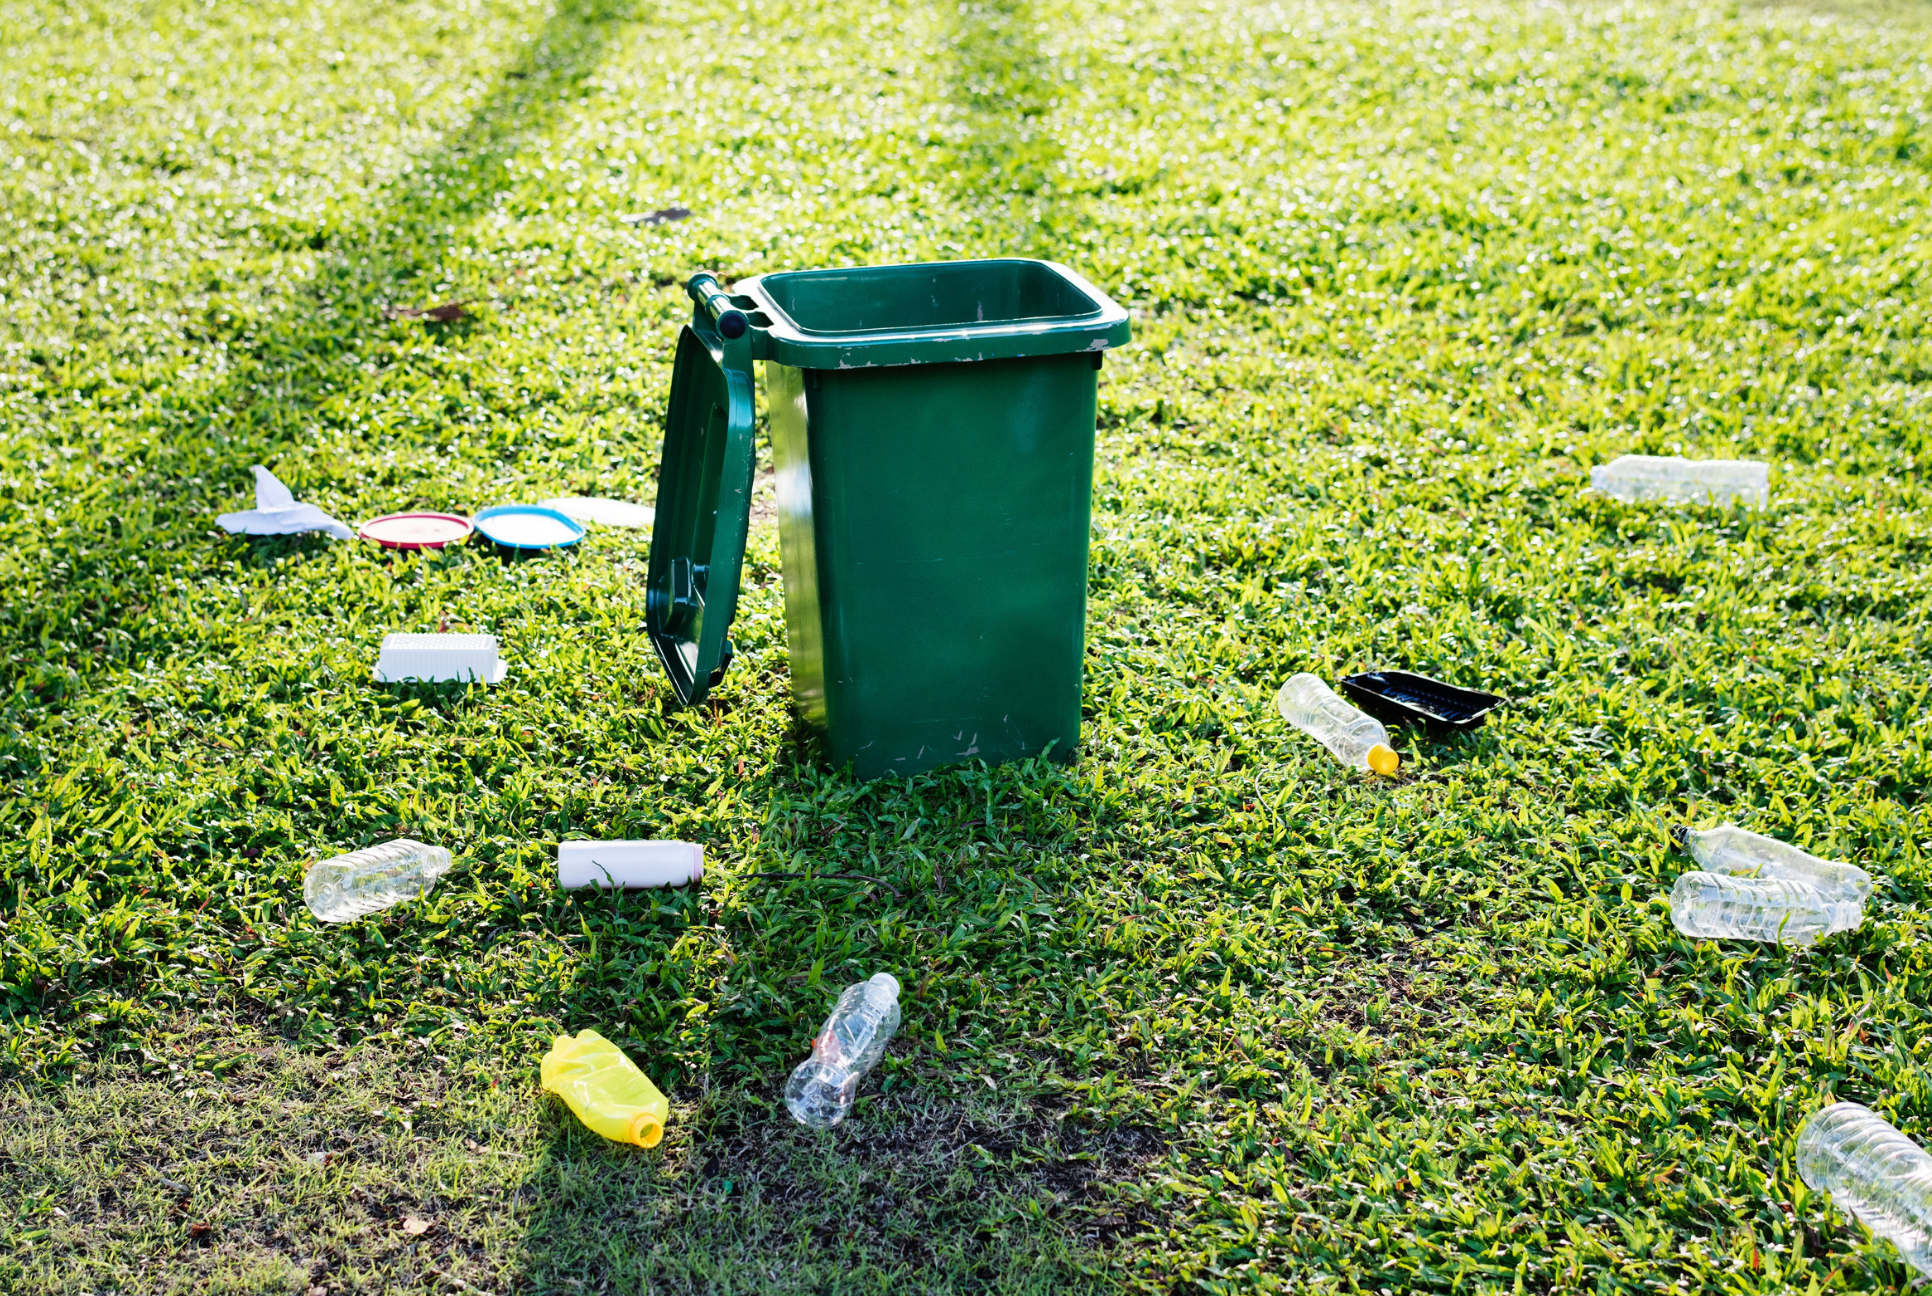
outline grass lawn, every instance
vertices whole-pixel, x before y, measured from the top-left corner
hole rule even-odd
[[[1932,1142],[1931,502],[1932,36],[1919,9],[978,0],[939,5],[521,0],[264,0],[250,5],[0,2],[0,1292],[1879,1291],[1908,1277],[1896,1255],[1799,1183],[1790,1154],[1801,1118],[1834,1095],[1867,1102]],[[790,718],[777,539],[766,508],[753,528],[732,670],[708,707],[679,713],[641,632],[645,534],[598,528],[578,551],[508,564],[477,548],[406,558],[319,536],[253,542],[216,531],[260,462],[341,519],[589,492],[649,501],[685,276],[1010,253],[1064,260],[1133,309],[1136,338],[1102,372],[1084,740],[1079,759],[853,784]],[[1668,825],[1733,820],[1881,874],[1865,927],[1805,951],[1681,939],[1668,922]],[[1284,676],[1405,666],[1512,698],[1489,726],[1452,742],[1405,734],[1400,778],[1358,777],[1282,724],[1269,701]],[[792,1125],[777,1092],[841,985],[882,968],[905,982],[905,1027],[850,1122],[825,1136]],[[605,1146],[535,1085],[550,1036],[591,1025],[622,1043],[674,1101],[660,1150]],[[459,862],[429,902],[323,928],[299,903],[305,861],[406,833],[450,846]],[[1581,493],[1589,466],[1627,450],[1768,459],[1774,499],[1765,511],[1625,506]],[[610,897],[558,893],[551,861],[560,837],[688,837],[711,851],[702,886]],[[371,684],[380,636],[439,627],[496,633],[514,671],[497,689]],[[464,300],[454,323],[384,314]],[[676,205],[695,215],[655,226],[620,219]]]

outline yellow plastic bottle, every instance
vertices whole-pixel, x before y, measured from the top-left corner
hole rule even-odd
[[[576,1036],[558,1036],[540,1066],[542,1087],[562,1098],[587,1128],[608,1139],[649,1148],[660,1142],[668,1115],[668,1100],[619,1048],[593,1030],[585,1029]]]

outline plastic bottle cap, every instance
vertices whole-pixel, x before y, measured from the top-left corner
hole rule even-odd
[[[1376,772],[1386,776],[1395,774],[1400,767],[1400,759],[1397,753],[1386,745],[1376,744],[1368,751],[1367,760],[1370,768]]]

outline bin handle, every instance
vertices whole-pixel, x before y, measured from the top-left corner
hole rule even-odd
[[[687,292],[702,312],[710,316],[721,336],[729,340],[736,340],[747,332],[749,325],[748,317],[734,305],[713,274],[709,272],[700,272],[692,277],[687,285]]]

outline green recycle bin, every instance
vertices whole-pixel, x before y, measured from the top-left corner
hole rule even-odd
[[[831,758],[864,779],[971,759],[1071,758],[1079,741],[1097,376],[1104,350],[1129,339],[1126,311],[1071,270],[1048,261],[996,259],[768,274],[743,281],[729,294],[707,273],[689,281],[694,319],[680,333],[670,391],[648,578],[647,631],[682,703],[699,703],[727,669],[755,462],[753,361],[763,361],[774,452],[792,690],[798,711],[823,733]]]

